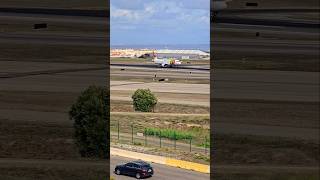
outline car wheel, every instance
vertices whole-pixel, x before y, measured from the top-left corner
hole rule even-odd
[[[137,173],[136,176],[137,179],[140,179],[141,177],[140,173]]]
[[[118,168],[116,171],[117,176],[118,175],[122,174],[121,173],[121,172]]]

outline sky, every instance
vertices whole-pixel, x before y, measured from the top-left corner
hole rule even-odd
[[[110,10],[111,17],[110,21],[111,31],[111,45],[137,45],[160,44],[168,45],[187,44],[210,44],[210,15],[209,8],[210,0],[110,0],[111,5]]]

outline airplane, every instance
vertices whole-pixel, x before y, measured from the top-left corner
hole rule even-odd
[[[156,64],[162,67],[166,67],[165,68],[169,67],[173,67],[177,65],[180,65],[181,63],[181,61],[173,58],[158,58],[155,54],[153,50],[153,56],[152,61]]]

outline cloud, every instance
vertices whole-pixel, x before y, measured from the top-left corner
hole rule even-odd
[[[130,21],[134,20],[137,21],[135,20],[139,20],[144,16],[138,11],[126,9],[122,9],[115,7],[112,5],[111,6],[111,20],[115,19],[122,20]]]
[[[131,36],[126,35],[128,41],[133,34],[134,35],[146,37],[149,34],[153,34],[158,33],[159,36],[172,36],[168,39],[173,41],[175,37],[183,38],[187,41],[189,37],[194,37],[189,35],[191,34],[195,35],[199,34],[199,38],[204,36],[199,33],[209,32],[210,28],[210,15],[209,8],[210,0],[111,0],[111,35],[117,33],[118,38],[125,37],[118,34],[117,30],[121,30],[121,33],[131,34]],[[143,33],[138,32],[136,31],[143,31]],[[149,36],[153,38],[153,35]]]

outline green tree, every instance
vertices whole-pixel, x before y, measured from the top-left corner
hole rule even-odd
[[[151,89],[137,89],[132,96],[133,104],[135,110],[138,111],[145,112],[149,112],[154,111],[154,108],[157,103],[157,99],[154,94],[149,90]]]
[[[95,86],[91,86],[84,91],[83,91],[76,101],[72,106],[69,112],[69,118],[75,122],[73,123],[74,129],[74,135],[76,144],[82,157],[90,157],[109,158],[109,133],[108,129],[109,125],[109,94],[104,88]]]

